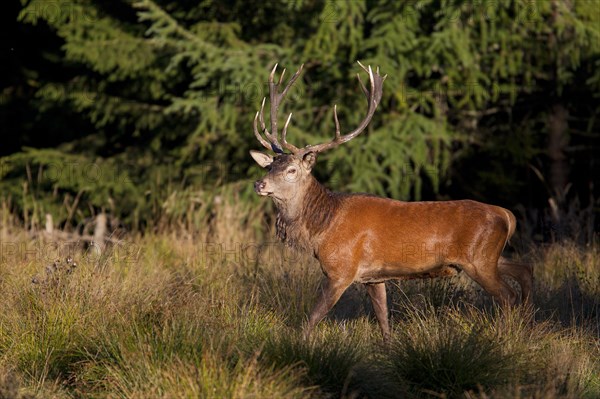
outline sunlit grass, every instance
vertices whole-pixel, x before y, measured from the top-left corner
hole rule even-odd
[[[131,237],[127,250],[110,247],[102,257],[91,257],[82,247],[73,254],[79,265],[73,272],[46,273],[45,268],[53,259],[35,254],[40,245],[17,231],[11,240],[30,252],[3,252],[0,264],[0,289],[3,305],[0,309],[0,397],[31,398],[74,397],[119,398],[376,397],[462,397],[465,391],[478,398],[592,398],[600,396],[599,295],[598,249],[561,245],[534,253],[536,284],[534,299],[537,310],[500,310],[464,276],[449,280],[403,282],[388,287],[392,317],[393,334],[390,344],[384,344],[362,288],[350,290],[340,305],[316,329],[309,342],[301,339],[301,329],[314,302],[322,275],[316,262],[306,257],[287,253],[279,247],[261,248],[254,256],[209,253],[204,243],[170,234]],[[230,232],[238,240],[251,233]],[[222,244],[235,249],[234,243],[225,239]]]

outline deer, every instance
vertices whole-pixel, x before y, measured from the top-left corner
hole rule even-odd
[[[271,198],[277,211],[275,223],[277,237],[286,244],[312,254],[320,264],[324,277],[319,296],[304,328],[303,336],[307,340],[315,327],[333,307],[347,288],[354,283],[364,284],[385,342],[390,338],[387,297],[385,281],[450,276],[464,272],[504,307],[517,305],[518,295],[504,278],[509,277],[517,281],[521,289],[521,302],[530,304],[533,279],[531,266],[500,256],[516,229],[516,219],[513,213],[501,207],[470,200],[407,202],[360,193],[343,193],[330,191],[311,174],[319,154],[354,139],[368,127],[382,98],[385,76],[358,62],[369,78],[368,88],[357,73],[359,84],[368,101],[366,116],[354,130],[342,135],[336,105],[332,108],[336,134],[331,141],[299,148],[287,141],[287,132],[292,116],[290,112],[279,137],[278,128],[278,111],[289,90],[303,71],[303,64],[281,90],[286,68],[275,82],[276,63],[268,78],[270,105],[270,131],[266,126],[264,114],[265,97],[253,123],[255,138],[270,152],[250,151],[250,155],[259,166],[267,170],[267,174],[253,184],[257,195]]]

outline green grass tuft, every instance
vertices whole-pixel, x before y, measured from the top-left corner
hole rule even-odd
[[[519,353],[504,352],[502,345],[506,338],[484,331],[485,325],[469,322],[455,310],[450,309],[443,313],[437,312],[432,308],[425,311],[414,311],[401,329],[396,331],[391,346],[390,362],[399,377],[418,390],[430,390],[455,396],[465,391],[474,390],[510,383],[514,375],[520,372],[513,367],[518,361]]]

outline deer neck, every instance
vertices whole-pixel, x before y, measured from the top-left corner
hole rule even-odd
[[[278,211],[276,224],[277,235],[282,241],[291,246],[316,252],[321,234],[329,224],[336,211],[339,200],[339,195],[328,190],[311,175],[309,182],[292,198],[286,201],[275,201]]]

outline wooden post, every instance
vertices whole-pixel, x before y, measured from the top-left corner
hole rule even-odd
[[[103,251],[105,247],[105,239],[107,228],[107,219],[106,214],[103,212],[96,216],[94,233],[93,238],[93,250],[96,255],[100,255]]]
[[[45,232],[48,237],[52,237],[52,236],[54,232],[53,223],[53,219],[51,214],[47,213],[45,216],[46,219],[45,224]]]

